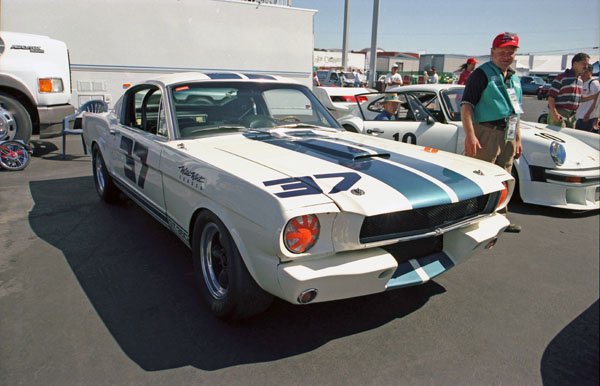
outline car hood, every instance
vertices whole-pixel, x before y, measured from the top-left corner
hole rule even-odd
[[[190,154],[209,163],[213,157],[213,164],[267,192],[279,199],[284,207],[290,209],[334,202],[340,210],[370,215],[452,203],[501,190],[503,186],[501,182],[512,178],[504,170],[492,164],[465,157],[430,149],[337,130],[290,129],[274,129],[190,140],[185,141]],[[215,158],[223,158],[217,163]]]
[[[577,138],[563,132],[560,132],[541,127],[540,124],[529,122],[521,122],[521,134],[523,149],[523,155],[529,164],[554,169],[577,169],[598,168],[600,160],[600,153],[590,145]],[[550,155],[550,146],[553,142],[557,142],[563,146],[566,154],[566,158],[564,164],[559,167],[555,164]]]

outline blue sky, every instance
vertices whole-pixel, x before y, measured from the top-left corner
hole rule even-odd
[[[498,34],[505,31],[514,32],[520,36],[520,54],[555,54],[585,52],[598,55],[600,42],[600,0],[451,0],[412,1],[408,0],[380,0],[378,37],[377,46],[388,51],[415,52],[434,54],[456,54],[475,55],[488,54],[493,38]],[[344,12],[345,0],[292,0],[292,7],[314,9],[319,11],[314,18],[315,48],[332,49],[342,47]],[[348,44],[349,50],[358,50],[370,47],[373,0],[350,0],[350,30]]]

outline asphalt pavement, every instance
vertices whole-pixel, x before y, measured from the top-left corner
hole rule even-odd
[[[89,157],[82,154],[79,139],[73,135],[68,142],[69,156],[62,160],[59,140],[36,141],[36,154],[27,170],[19,172],[0,172],[0,240],[4,250],[0,257],[0,385],[457,385],[598,385],[599,332],[598,304],[599,282],[599,211],[578,213],[511,202],[509,217],[524,228],[520,234],[503,234],[495,248],[481,253],[426,285],[353,299],[300,307],[277,301],[263,314],[246,321],[226,324],[212,317],[201,301],[192,274],[191,253],[180,241],[130,200],[111,205],[100,202],[94,190]]]

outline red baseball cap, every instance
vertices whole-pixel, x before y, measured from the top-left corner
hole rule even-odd
[[[477,63],[477,60],[476,62],[475,58],[472,57],[467,59],[467,64]]]
[[[505,32],[506,33],[499,34],[493,41],[492,48],[496,48],[510,46],[519,47],[518,42],[519,44],[519,39],[517,35],[513,33]]]

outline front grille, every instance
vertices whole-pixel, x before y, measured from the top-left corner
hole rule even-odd
[[[496,208],[500,195],[500,191],[491,194],[480,196],[454,203],[409,210],[366,217],[362,225],[360,233],[360,242],[364,244],[391,239],[412,236],[425,233],[432,232],[439,228],[444,228],[483,214],[489,214]]]
[[[443,247],[443,236],[437,236],[435,237],[431,237],[407,241],[384,246],[382,248],[392,255],[396,260],[399,265],[411,259],[416,259],[430,255],[442,251]]]

